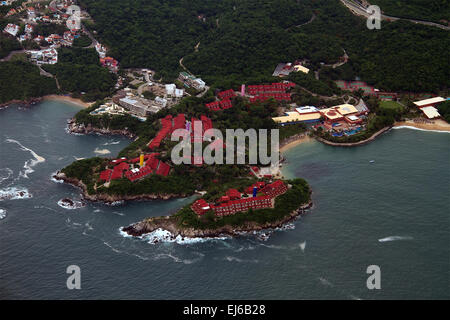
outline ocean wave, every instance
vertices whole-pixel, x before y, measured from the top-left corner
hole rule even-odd
[[[396,127],[391,128],[394,129],[408,129],[420,131],[431,132],[446,133],[450,133],[450,131],[435,130],[427,129],[418,128],[413,126],[398,126]]]
[[[104,155],[112,153],[109,151],[111,150],[106,149],[102,149],[96,148],[94,151],[94,153],[101,155]]]
[[[4,217],[5,219],[7,214],[5,209],[1,209],[0,207],[0,220],[4,219]]]
[[[16,200],[27,199],[32,198],[32,196],[26,188],[11,187],[9,188],[1,189],[0,192],[0,201],[7,200]]]
[[[63,180],[59,180],[54,178],[54,177],[57,173],[57,171],[56,171],[52,173],[50,179],[52,181],[56,183],[63,184],[64,182]]]
[[[42,163],[46,161],[47,160],[43,157],[38,155],[37,153],[30,149],[22,145],[19,141],[12,139],[6,139],[7,144],[8,143],[14,143],[18,144],[23,151],[27,151],[31,153],[34,158],[26,161],[23,168],[26,169],[22,172],[20,172],[19,176],[21,177],[28,178],[28,174],[30,174],[34,172],[33,167],[40,163]]]
[[[108,202],[105,203],[105,205],[110,206],[119,206],[124,204],[126,202],[123,200],[119,200],[121,201]]]
[[[229,262],[247,263],[259,263],[259,260],[255,259],[242,259],[237,257],[231,256],[227,256],[223,259]]]
[[[383,238],[377,240],[380,242],[389,242],[393,241],[408,240],[413,240],[414,238],[410,236],[390,236]]]
[[[110,142],[107,142],[102,145],[106,146],[111,145],[116,145],[120,143],[120,141],[114,141]]]

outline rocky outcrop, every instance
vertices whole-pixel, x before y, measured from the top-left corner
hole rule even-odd
[[[254,222],[249,222],[239,227],[235,227],[228,225],[215,229],[204,229],[186,228],[178,226],[176,221],[172,216],[162,217],[150,218],[121,229],[129,235],[137,237],[150,233],[158,229],[163,229],[168,231],[175,237],[179,236],[189,238],[209,238],[218,237],[226,235],[231,236],[238,236],[243,233],[278,228],[293,220],[303,213],[308,209],[312,207],[312,202],[310,202],[301,206],[282,219],[278,221],[261,224]]]
[[[12,100],[5,103],[1,103],[0,105],[0,109],[5,108],[12,104],[19,104],[22,106],[29,107],[38,103],[42,101],[43,98],[39,97],[37,98],[32,98],[25,100]]]
[[[93,194],[88,194],[86,185],[81,181],[77,179],[67,177],[63,172],[58,172],[52,177],[56,180],[65,182],[81,189],[82,193],[83,199],[94,202],[102,202],[106,204],[113,204],[125,201],[136,201],[155,200],[159,199],[162,200],[166,200],[174,198],[180,198],[188,196],[187,194],[153,194],[131,195],[112,195],[103,193]]]
[[[70,119],[68,122],[68,130],[70,133],[83,134],[89,134],[93,133],[105,135],[120,135],[125,136],[131,139],[135,138],[136,136],[132,133],[125,129],[118,130],[114,130],[107,128],[99,128],[95,127],[90,124],[89,123],[86,127],[84,124],[80,124],[75,121],[75,119]]]

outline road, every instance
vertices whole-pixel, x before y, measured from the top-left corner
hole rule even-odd
[[[436,27],[447,31],[450,30],[450,27],[442,25],[437,23],[412,19],[408,19],[400,18],[382,14],[381,16],[381,20],[390,21],[405,20],[414,23],[419,24]],[[343,4],[354,14],[359,16],[363,16],[367,18],[371,15],[366,11],[366,8],[353,2],[349,0],[340,0],[342,4]]]

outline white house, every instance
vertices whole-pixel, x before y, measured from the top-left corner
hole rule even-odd
[[[15,37],[19,31],[19,26],[11,23],[10,23],[4,28],[4,32],[9,34]]]

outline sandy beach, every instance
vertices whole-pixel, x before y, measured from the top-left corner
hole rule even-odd
[[[445,121],[441,119],[436,119],[438,120],[432,120],[431,123],[414,122],[413,120],[404,121],[400,122],[396,122],[393,127],[413,127],[419,129],[425,130],[442,131],[450,132],[450,124]]]
[[[43,97],[43,100],[58,101],[62,101],[71,103],[76,104],[84,108],[86,108],[92,105],[94,103],[92,102],[85,102],[80,99],[69,97],[71,96],[57,95],[48,95]]]
[[[293,140],[285,144],[280,148],[280,152],[285,152],[294,147],[303,143],[308,142],[310,142],[314,139],[312,138],[306,134]]]

